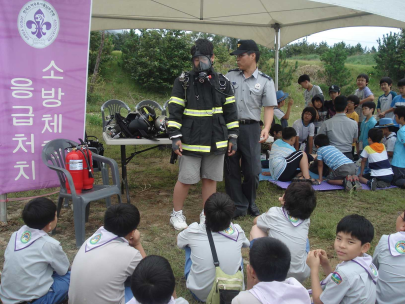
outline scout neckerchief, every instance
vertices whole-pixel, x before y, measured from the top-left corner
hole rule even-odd
[[[306,289],[294,278],[288,278],[282,282],[277,281],[267,282],[259,282],[258,284],[254,285],[252,289],[248,290],[260,303],[297,303],[298,298],[300,301],[299,303],[304,303],[307,299],[306,303],[310,303],[310,299]]]
[[[351,260],[347,261],[345,261],[337,265],[336,270],[340,266],[342,266],[348,263],[353,262],[357,264],[363,268],[366,271],[373,282],[375,284],[377,283],[378,273],[376,266],[372,263],[372,258],[369,254],[365,254],[361,257],[357,257]],[[331,280],[337,284],[339,285],[342,281],[341,277],[337,271],[335,271],[328,275],[325,279],[321,281],[321,286],[325,285]]]
[[[398,256],[405,255],[405,232],[401,231],[394,234],[389,235],[388,238],[388,245],[391,255],[395,257]]]
[[[218,233],[236,242],[237,241],[239,236],[239,232],[235,226],[234,226],[232,222],[229,227],[226,229],[222,231],[219,231]]]
[[[305,221],[294,217],[293,217],[289,215],[287,210],[284,209],[284,206],[282,209],[284,215],[291,224],[295,227],[296,227],[303,223]]]
[[[17,251],[22,250],[30,246],[37,240],[42,237],[47,235],[47,233],[42,230],[38,229],[34,229],[24,225],[17,231],[15,241],[15,247],[14,251]]]
[[[88,252],[92,250],[100,247],[114,240],[121,240],[127,243],[129,242],[123,237],[119,237],[116,235],[108,231],[102,226],[87,240],[85,247],[85,252]]]
[[[143,304],[139,302],[134,298],[133,298],[128,302],[126,303],[129,304]],[[172,296],[169,302],[166,303],[169,304],[175,304],[175,300]]]

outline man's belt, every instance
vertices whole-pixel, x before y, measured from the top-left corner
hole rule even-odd
[[[252,120],[246,120],[242,119],[238,121],[240,122],[238,123],[243,124],[251,124],[258,123],[258,121]]]

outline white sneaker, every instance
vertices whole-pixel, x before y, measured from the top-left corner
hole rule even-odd
[[[203,210],[200,214],[200,224],[205,224],[206,217],[204,213],[204,212]]]
[[[186,217],[181,213],[183,212],[172,212],[170,220],[171,225],[177,230],[182,230],[188,227],[187,223],[186,222]]]

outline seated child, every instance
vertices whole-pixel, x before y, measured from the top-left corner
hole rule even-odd
[[[374,252],[373,261],[378,270],[379,276],[376,287],[377,293],[377,303],[402,304],[404,301],[403,296],[404,294],[405,278],[405,216],[404,212],[399,212],[396,221],[396,233],[382,236]]]
[[[396,122],[402,126],[397,133],[397,140],[395,144],[393,158],[391,163],[393,172],[394,173],[393,184],[399,187],[405,187],[405,107],[399,107],[394,109],[395,118]],[[403,89],[405,92],[405,83]]]
[[[357,88],[354,94],[355,95],[360,99],[360,101],[359,105],[356,109],[357,114],[359,115],[359,120],[361,124],[363,120],[364,120],[365,116],[362,111],[362,107],[365,102],[371,102],[374,100],[374,96],[372,92],[369,88],[368,86],[369,80],[369,78],[367,74],[362,73],[357,76],[356,82],[358,89]]]
[[[3,271],[1,275],[0,298],[4,304],[25,303],[50,303],[48,304],[60,303],[66,299],[68,293],[70,277],[69,267],[70,263],[59,242],[47,234],[56,227],[57,221],[56,206],[50,199],[41,197],[42,198],[36,198],[27,203],[23,209],[22,216],[25,225],[12,234],[4,254],[4,261]]]
[[[330,144],[338,149],[348,158],[353,160],[352,148],[352,144],[357,142],[358,136],[358,126],[356,122],[348,118],[345,113],[347,106],[347,98],[342,95],[335,97],[335,103],[336,115],[330,119],[325,122],[318,132],[318,134],[326,134],[330,140]]]
[[[376,125],[377,121],[373,116],[375,109],[375,103],[371,101],[370,102],[366,102],[364,103],[362,108],[362,112],[365,118],[363,120],[361,124],[360,135],[359,140],[360,146],[360,150],[364,149],[369,143],[368,142],[368,133],[370,129],[374,128],[375,124]]]
[[[340,90],[339,86],[335,85],[331,85],[329,88],[329,95],[331,99],[332,100],[326,100],[324,104],[328,112],[328,117],[331,118],[336,114],[335,103],[334,105],[335,99],[336,97],[340,95]]]
[[[306,289],[294,278],[287,278],[290,265],[291,256],[288,247],[281,241],[271,237],[257,238],[251,248],[249,253],[250,263],[247,267],[247,271],[248,291],[242,291],[232,300],[232,304],[264,304],[268,303],[289,304],[311,304],[309,295]]]
[[[184,298],[174,298],[175,292],[175,278],[170,264],[168,260],[160,256],[152,255],[146,257],[139,263],[131,277],[131,288],[134,298],[127,304],[153,303],[156,304],[189,304]]]
[[[349,191],[355,187],[357,189],[361,189],[357,175],[357,169],[355,163],[344,155],[343,153],[333,146],[330,145],[327,135],[321,134],[315,138],[315,145],[317,148],[317,157],[316,157],[318,166],[319,182],[322,182],[323,178],[322,176],[324,169],[324,164],[330,169],[329,174],[327,178],[327,183],[335,185],[345,185],[345,190]]]
[[[310,178],[309,169],[308,157],[306,153],[302,151],[296,151],[294,147],[293,148],[297,133],[294,128],[288,127],[283,129],[282,134],[282,138],[275,141],[272,146],[269,159],[269,173],[275,180],[284,181],[290,181],[296,176],[302,179],[306,179],[317,185],[315,180]],[[298,167],[302,172],[297,171]],[[265,175],[266,171],[262,174]]]
[[[206,226],[212,231],[212,235],[221,269],[227,274],[232,275],[238,271],[243,263],[241,248],[249,246],[249,242],[240,226],[231,222],[235,208],[235,204],[227,194],[223,193],[213,193],[207,200],[204,207],[204,212],[207,220],[203,224],[195,222],[190,225],[177,235],[177,246],[181,249],[185,249],[186,253],[186,260],[184,273],[187,280],[186,285],[196,300],[205,302],[212,288],[216,272],[206,230]]]
[[[391,164],[393,158],[394,148],[397,138],[396,132],[398,131],[398,127],[394,125],[394,123],[393,119],[389,118],[381,118],[379,122],[375,127],[377,128],[381,128],[384,136],[382,142],[385,146],[386,148],[389,161]]]
[[[405,78],[399,80],[397,85],[399,90],[399,92],[400,94],[395,97],[392,102],[391,107],[393,111],[398,107],[404,107],[405,105]],[[397,121],[395,122],[399,124],[399,122]]]
[[[73,261],[72,268],[71,283],[69,291],[69,304],[98,303],[119,303],[121,304],[129,302],[133,297],[130,287],[124,285],[127,280],[132,274],[139,263],[146,255],[140,242],[140,234],[137,228],[140,221],[140,215],[138,210],[134,205],[128,204],[119,204],[110,206],[106,211],[104,218],[104,226],[100,227],[91,237],[86,240],[79,250]]]
[[[282,126],[278,124],[274,124],[271,128],[269,133],[274,139],[274,141],[270,143],[264,142],[266,143],[262,143],[261,147],[262,153],[265,153],[266,157],[266,159],[263,159],[261,160],[262,168],[269,168],[269,161],[268,161],[271,149],[273,142],[277,140],[282,138]]]
[[[347,97],[347,101],[346,116],[349,118],[353,120],[358,124],[359,122],[359,117],[357,113],[355,111],[359,104],[359,98],[355,95],[350,95]],[[353,157],[355,154],[355,149],[356,147],[356,152],[359,153],[359,147],[358,142],[352,144],[352,151]],[[357,158],[356,156],[355,160],[358,159],[358,155],[357,153]]]
[[[298,80],[298,84],[304,89],[305,89],[304,94],[305,103],[305,107],[307,107],[310,105],[312,97],[316,95],[317,94],[323,94],[323,93],[320,87],[311,83],[309,75],[304,74],[300,76]]]
[[[252,227],[250,236],[251,244],[255,243],[257,238],[269,236],[278,239],[287,245],[291,253],[291,262],[287,277],[293,277],[302,283],[309,275],[311,271],[306,264],[306,260],[309,249],[308,234],[310,223],[310,216],[316,206],[316,200],[315,191],[309,183],[295,182],[289,185],[283,196],[279,198],[283,207],[273,207],[269,209],[267,213],[262,214],[254,219],[254,226]]]
[[[361,171],[359,177],[360,182],[368,185],[373,191],[377,188],[382,188],[389,187],[393,179],[393,173],[384,144],[380,143],[383,137],[383,133],[381,129],[377,128],[374,128],[368,131],[368,141],[369,145],[364,148],[360,156],[362,158],[361,165]],[[367,163],[370,169],[370,173],[364,175],[364,170]]]
[[[275,124],[279,124],[284,128],[288,126],[288,120],[291,112],[291,108],[293,104],[293,100],[291,97],[290,99],[287,106],[287,112],[285,113],[280,109],[285,105],[285,101],[289,95],[288,93],[285,93],[281,90],[280,90],[276,92],[277,102],[277,107],[274,107],[274,114],[273,125]]]
[[[394,119],[394,115],[392,106],[391,105],[393,100],[397,95],[397,93],[391,90],[392,86],[392,79],[389,77],[383,77],[380,81],[380,86],[384,94],[382,95],[378,98],[377,109],[378,117],[381,118],[389,118]]]
[[[329,119],[329,114],[327,109],[324,104],[324,98],[322,94],[316,94],[312,99],[312,106],[315,108],[316,112],[316,118],[314,122],[315,128],[315,135],[319,129],[323,124],[325,120]]]
[[[296,120],[293,124],[293,128],[297,131],[297,139],[295,142],[295,149],[298,150],[304,151],[308,154],[312,154],[313,144],[313,140],[315,133],[315,127],[314,122],[316,118],[316,110],[312,107],[306,107],[302,113],[301,119]]]
[[[376,268],[372,263],[372,256],[365,254],[370,248],[370,244],[374,236],[374,227],[367,219],[362,216],[354,214],[344,217],[337,225],[334,247],[337,257],[342,262],[336,266],[335,272],[331,267],[325,251],[320,249],[310,251],[307,259],[307,263],[311,270],[311,281],[313,304],[346,303],[375,303],[376,299],[376,285],[378,276],[378,272]],[[327,277],[321,282],[319,282],[319,269],[320,265]]]

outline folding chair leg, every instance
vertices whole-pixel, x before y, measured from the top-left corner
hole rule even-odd
[[[122,202],[121,194],[117,194],[118,198],[118,201],[120,205]]]
[[[87,223],[89,218],[90,204],[91,203],[88,203],[85,209],[85,222]]]
[[[83,243],[84,243],[85,233],[84,210],[82,208],[82,203],[80,199],[77,199],[73,198],[74,216],[74,223],[76,242],[76,248],[80,248]]]
[[[59,196],[58,200],[57,211],[57,215],[58,219],[60,217],[60,213],[62,206],[64,198],[60,196]]]
[[[64,208],[68,208],[69,206],[69,199],[66,197],[64,200],[64,205],[63,206]]]
[[[63,200],[63,197],[59,196],[58,200],[57,209],[57,216],[58,220],[60,216],[60,212],[62,207]],[[52,235],[56,234],[56,226],[52,231]]]
[[[101,173],[102,177],[103,185],[109,185],[109,176],[108,167],[107,165],[103,163],[101,169]],[[106,203],[106,204],[107,209],[110,205],[111,207],[111,199],[112,198],[108,197],[105,199]]]

